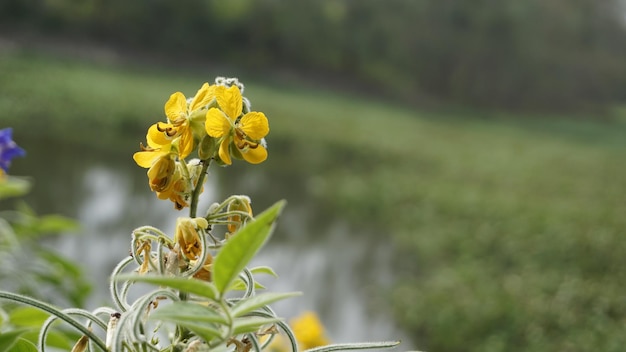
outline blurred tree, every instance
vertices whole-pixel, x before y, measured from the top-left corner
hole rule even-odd
[[[207,60],[233,62],[252,69],[274,69],[280,67],[302,69],[331,79],[338,75],[359,81],[367,89],[415,102],[425,98],[467,105],[521,109],[534,108],[563,110],[608,103],[625,97],[626,67],[622,64],[626,56],[624,10],[619,0],[597,1],[593,0],[515,1],[480,0],[475,2],[388,0],[383,2],[372,0],[305,0],[294,3],[275,0],[246,1],[189,0],[183,4],[162,0],[138,0],[131,2],[120,0],[7,0],[0,5],[0,17],[4,26],[36,29],[59,35],[77,36],[164,54],[182,60],[189,56],[206,56]]]

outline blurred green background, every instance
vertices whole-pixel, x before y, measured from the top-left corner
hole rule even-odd
[[[437,1],[382,1],[314,0],[292,2],[273,0],[190,1],[138,0],[4,0],[0,5],[0,127],[13,126],[15,138],[34,138],[54,146],[59,140],[79,147],[66,150],[78,164],[85,149],[92,160],[104,155],[130,155],[153,121],[163,120],[162,104],[177,89],[188,95],[216,75],[239,76],[254,107],[270,118],[270,160],[261,168],[276,200],[283,197],[280,184],[270,184],[275,175],[293,179],[304,196],[322,204],[328,214],[367,229],[392,250],[394,274],[390,285],[377,289],[377,299],[391,302],[395,320],[410,336],[418,349],[430,351],[621,351],[626,344],[626,241],[626,5],[619,0]],[[44,178],[46,165],[39,165]]]

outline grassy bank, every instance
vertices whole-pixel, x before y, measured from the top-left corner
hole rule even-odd
[[[376,229],[395,249],[400,279],[389,294],[395,303],[397,320],[415,335],[415,345],[430,351],[619,351],[626,342],[626,301],[623,297],[626,268],[626,126],[622,123],[572,121],[529,116],[512,118],[496,114],[439,114],[414,111],[356,98],[295,87],[271,87],[249,81],[246,92],[257,108],[269,115],[271,157],[285,162],[280,171],[306,176],[306,191],[330,204],[337,215]],[[13,125],[16,137],[25,133],[73,140],[113,150],[134,150],[147,125],[163,116],[162,105],[174,89],[192,95],[201,83],[222,72],[183,73],[136,66],[84,63],[15,52],[0,55],[0,96],[1,126]]]

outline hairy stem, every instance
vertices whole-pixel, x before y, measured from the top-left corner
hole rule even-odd
[[[198,180],[192,193],[192,197],[190,205],[190,209],[189,213],[191,218],[196,217],[197,209],[199,198],[208,169],[211,163],[211,159],[207,159],[202,161],[203,165],[199,177],[198,175]]]

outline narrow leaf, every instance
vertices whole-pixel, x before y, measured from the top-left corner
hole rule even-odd
[[[211,283],[195,279],[179,277],[131,274],[122,274],[113,278],[117,281],[132,281],[149,283],[157,285],[164,286],[184,292],[192,294],[212,300],[216,300],[218,293],[215,286]]]
[[[274,277],[274,278],[278,278],[278,275],[271,267],[267,266],[260,266],[250,269],[250,270],[252,274],[267,274]]]
[[[177,324],[191,331],[203,339],[208,343],[212,341],[213,339],[222,337],[220,331],[212,326],[208,324],[201,323],[190,321],[185,321],[187,322]]]
[[[159,307],[157,310],[150,315],[149,320],[169,322],[187,329],[191,331],[208,342],[221,336],[218,324],[226,324],[227,320],[212,309],[201,305],[189,302],[174,302],[174,303]]]
[[[221,294],[225,293],[231,282],[236,278],[267,240],[271,234],[274,227],[274,222],[280,213],[286,202],[284,200],[278,202],[255,218],[255,220],[247,224],[226,242],[215,259],[213,266],[214,274],[214,282],[216,287]]]
[[[187,321],[194,321],[202,323],[210,323],[227,324],[229,321],[215,310],[197,303],[185,302],[173,302],[173,303],[161,306],[149,316],[151,320],[164,320],[176,323],[177,324],[183,324]]]
[[[287,298],[301,295],[301,292],[290,292],[288,293],[265,293],[254,296],[240,301],[232,307],[231,314],[236,317],[242,316],[257,309],[277,301]]]
[[[240,278],[236,278],[231,284],[228,290],[231,291],[243,291],[247,290],[247,284]],[[255,281],[255,285],[254,288],[257,289],[265,289],[266,287],[258,282]]]
[[[270,318],[262,317],[253,316],[240,318],[235,319],[233,323],[233,335],[255,332],[259,330],[262,326],[272,324],[280,321],[283,319],[275,318]]]
[[[16,329],[18,330],[7,331],[0,334],[0,352],[12,351],[12,349],[20,338],[21,335],[28,331],[27,329]]]
[[[385,341],[381,342],[377,342],[355,343],[335,344],[318,347],[306,350],[303,352],[330,352],[337,351],[356,350],[371,349],[392,348],[400,344],[400,341]]]

